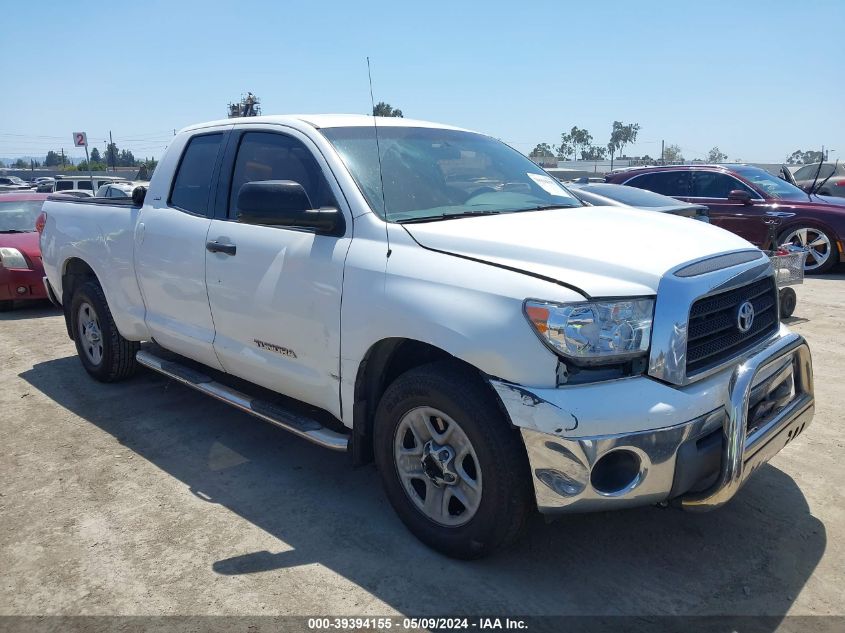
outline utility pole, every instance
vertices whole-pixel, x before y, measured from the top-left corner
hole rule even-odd
[[[116,158],[114,155],[114,147],[111,129],[109,132],[109,150],[110,160],[112,168],[112,172],[115,173],[115,162]]]
[[[664,164],[665,146],[665,140],[661,140],[661,155],[660,164],[662,165]]]
[[[61,153],[62,169],[64,170],[66,164],[65,161],[65,157],[64,150],[65,149],[61,148]]]

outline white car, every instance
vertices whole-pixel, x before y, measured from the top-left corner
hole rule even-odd
[[[102,185],[96,192],[95,197],[102,198],[131,198],[134,190],[140,186],[148,187],[149,183],[145,181],[138,181],[134,182],[115,182]]]
[[[425,543],[454,557],[479,557],[515,539],[535,508],[548,515],[674,502],[687,509],[711,509],[729,501],[752,472],[808,427],[814,410],[810,353],[804,340],[779,323],[776,281],[768,257],[740,237],[707,224],[635,208],[583,206],[564,186],[518,152],[489,136],[429,122],[347,115],[301,115],[212,122],[187,128],[174,137],[153,176],[145,199],[46,201],[41,247],[49,294],[60,304],[83,366],[98,381],[125,380],[140,364],[328,449],[351,452],[355,463],[377,462],[388,498],[407,527]],[[259,386],[321,410],[312,417],[259,394]]]
[[[93,178],[87,175],[75,175],[71,176],[65,175],[58,175],[52,191],[58,193],[65,193],[71,191],[88,191],[93,196],[95,191],[104,185],[117,182],[127,182],[126,179],[115,177],[94,176]]]

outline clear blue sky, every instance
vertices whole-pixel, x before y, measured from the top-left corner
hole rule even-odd
[[[778,162],[794,149],[834,148],[831,158],[845,157],[845,0],[771,0],[526,2],[489,0],[482,2],[275,2],[85,1],[6,5],[0,32],[0,156],[39,155],[62,146],[76,158],[83,155],[69,146],[72,131],[88,131],[90,143],[101,148],[111,129],[118,147],[132,149],[136,156],[159,156],[174,128],[226,116],[226,104],[249,89],[261,97],[264,113],[327,112],[368,112],[370,105],[365,57],[371,56],[376,97],[402,109],[406,116],[450,123],[492,134],[527,152],[538,142],[558,143],[560,132],[574,125],[587,128],[598,143],[606,144],[613,119],[641,124],[640,142],[625,153],[659,155],[661,139],[680,145],[686,158],[700,157],[716,144],[733,159]]]

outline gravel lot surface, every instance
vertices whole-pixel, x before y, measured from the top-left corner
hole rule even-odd
[[[0,614],[283,614],[358,615],[488,613],[539,614],[845,614],[845,519],[843,423],[837,408],[845,399],[845,274],[839,273],[811,279],[798,289],[798,307],[789,324],[808,339],[814,356],[817,404],[815,423],[755,476],[726,508],[705,515],[655,508],[569,517],[548,525],[538,518],[517,548],[479,562],[454,562],[427,549],[405,530],[385,499],[374,466],[352,469],[345,455],[328,452],[145,370],[125,384],[97,384],[84,372],[58,313],[47,305],[0,315]]]

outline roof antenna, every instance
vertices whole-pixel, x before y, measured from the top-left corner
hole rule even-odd
[[[389,242],[389,236],[387,222],[387,214],[385,193],[382,166],[378,129],[373,90],[370,62],[369,56],[366,57],[367,62],[369,85],[374,126],[375,138],[377,147],[377,151],[383,208],[383,218],[385,222],[385,229],[387,245],[387,257],[389,258],[391,254]]]

